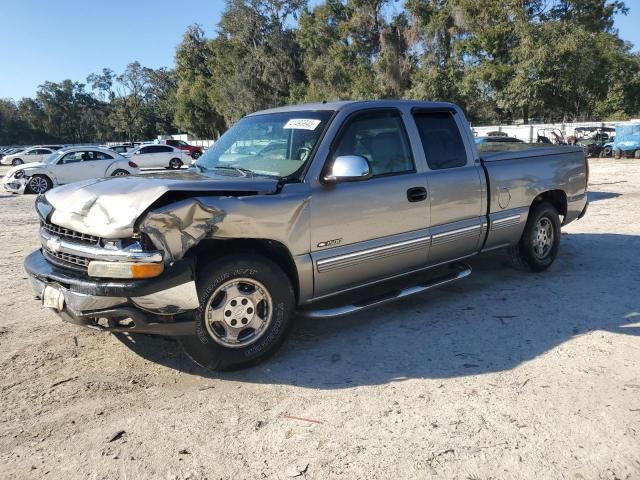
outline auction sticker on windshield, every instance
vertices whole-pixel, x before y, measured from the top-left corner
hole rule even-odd
[[[321,122],[321,120],[315,119],[291,119],[282,127],[285,129],[295,129],[314,130]]]

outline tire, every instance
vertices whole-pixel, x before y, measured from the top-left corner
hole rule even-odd
[[[634,153],[634,158],[636,159],[640,159],[640,148],[639,150],[635,150]]]
[[[174,158],[170,160],[169,164],[169,168],[172,169],[178,169],[182,167],[183,163],[179,158]]]
[[[556,258],[559,250],[561,230],[560,222],[557,210],[550,203],[542,202],[532,206],[521,238],[518,244],[509,248],[510,263],[517,269],[538,272],[546,270],[552,265]]]
[[[602,151],[602,157],[611,157],[612,155],[612,148],[610,147],[604,147]]]
[[[195,160],[197,160],[202,154],[202,153],[198,151],[191,153],[191,157]]]
[[[130,175],[130,172],[126,171],[128,170],[121,169],[117,169],[110,175],[114,177],[117,176],[125,176]]]
[[[37,194],[41,194],[51,189],[53,185],[51,180],[47,176],[38,174],[39,175],[33,175],[29,181],[25,189],[26,193]]]
[[[295,306],[295,297],[289,278],[278,265],[263,257],[251,255],[237,255],[211,261],[204,266],[198,276],[197,285],[200,306],[195,315],[196,335],[177,338],[187,355],[195,362],[205,368],[218,371],[239,369],[260,362],[277,350],[286,337],[292,323]],[[237,335],[237,341],[233,343],[233,335]],[[246,321],[247,327],[240,326]],[[249,328],[254,323],[257,328]]]
[[[13,166],[17,166],[22,164],[24,163],[21,159],[17,158],[12,160],[12,164]]]
[[[615,151],[614,149],[614,156],[616,159],[620,159],[622,156],[622,154],[620,150],[616,149]]]

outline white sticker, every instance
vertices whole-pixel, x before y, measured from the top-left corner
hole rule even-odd
[[[315,119],[290,119],[283,128],[286,129],[293,129],[314,130],[321,122],[321,120]]]

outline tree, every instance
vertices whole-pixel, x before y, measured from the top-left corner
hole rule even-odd
[[[202,138],[218,138],[225,128],[225,123],[214,102],[215,94],[212,71],[208,68],[211,61],[212,53],[209,42],[205,37],[201,26],[193,25],[188,27],[176,52],[176,82],[175,111],[174,115],[176,124],[184,130]]]

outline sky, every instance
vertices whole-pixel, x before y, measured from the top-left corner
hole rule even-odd
[[[68,78],[85,83],[88,75],[106,67],[120,73],[128,63],[138,60],[142,65],[153,68],[173,66],[175,50],[187,26],[194,23],[202,24],[208,37],[213,35],[224,6],[224,0],[183,0],[175,2],[156,0],[109,0],[102,2],[91,0],[0,0],[0,98],[20,98],[34,95],[38,86],[46,81],[58,82]],[[633,42],[636,51],[640,49],[640,0],[625,0],[630,11],[627,17],[620,16],[615,20],[622,39]]]

